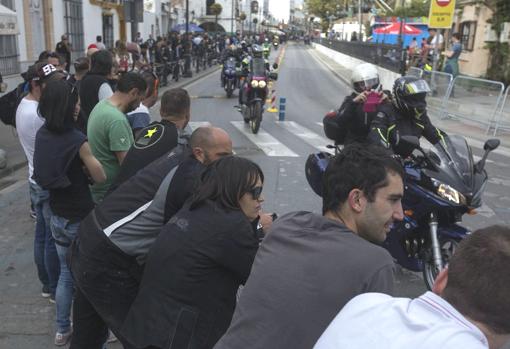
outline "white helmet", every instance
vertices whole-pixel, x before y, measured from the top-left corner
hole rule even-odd
[[[351,84],[354,90],[358,93],[368,90],[374,89],[375,90],[379,88],[380,82],[379,75],[377,69],[373,64],[368,63],[364,63],[355,67],[352,71],[351,80]]]

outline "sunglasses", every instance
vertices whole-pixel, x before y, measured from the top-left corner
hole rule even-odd
[[[247,191],[247,193],[251,194],[253,199],[254,200],[258,200],[260,197],[262,193],[263,189],[263,187],[259,186],[260,187],[255,187],[250,190]]]

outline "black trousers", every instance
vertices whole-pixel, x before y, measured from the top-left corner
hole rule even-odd
[[[129,310],[137,295],[139,284],[138,280],[132,277],[129,272],[99,264],[83,255],[77,256],[75,251],[72,260],[72,268],[76,286],[76,291],[73,309],[73,334],[70,349],[102,349],[108,335],[108,327],[117,337],[126,349],[131,348],[126,340],[121,336],[120,331]]]
[[[73,309],[73,334],[70,349],[101,349],[106,340],[109,328],[123,344],[125,348],[132,348],[120,334],[124,322],[128,312],[137,295],[140,281],[141,272],[133,267],[133,261],[123,255],[121,251],[108,240],[102,231],[89,228],[86,232],[80,231],[78,237],[70,247],[70,266],[76,286],[76,292]],[[80,237],[80,233],[84,233],[81,237],[87,236],[83,241]]]

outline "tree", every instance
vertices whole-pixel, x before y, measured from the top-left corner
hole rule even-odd
[[[417,17],[428,17],[429,13],[430,5],[430,0],[422,1],[424,0],[412,0],[410,6],[403,6],[397,7],[393,12],[387,13],[392,16],[404,18]]]
[[[490,58],[489,67],[487,73],[488,78],[504,82],[506,85],[510,84],[510,47],[508,43],[498,42],[500,40],[486,44],[490,54]],[[492,28],[496,33],[496,37],[499,38],[503,28],[503,23],[510,22],[510,3],[506,0],[489,0],[485,3],[493,12],[493,17],[489,20]]]
[[[218,32],[218,16],[221,14],[222,10],[222,5],[218,3],[215,3],[211,5],[210,8],[211,13],[215,16],[215,31]]]

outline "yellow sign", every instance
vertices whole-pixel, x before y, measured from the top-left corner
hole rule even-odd
[[[429,13],[429,28],[450,29],[452,25],[453,21],[453,17],[455,8],[455,0],[432,0]]]

